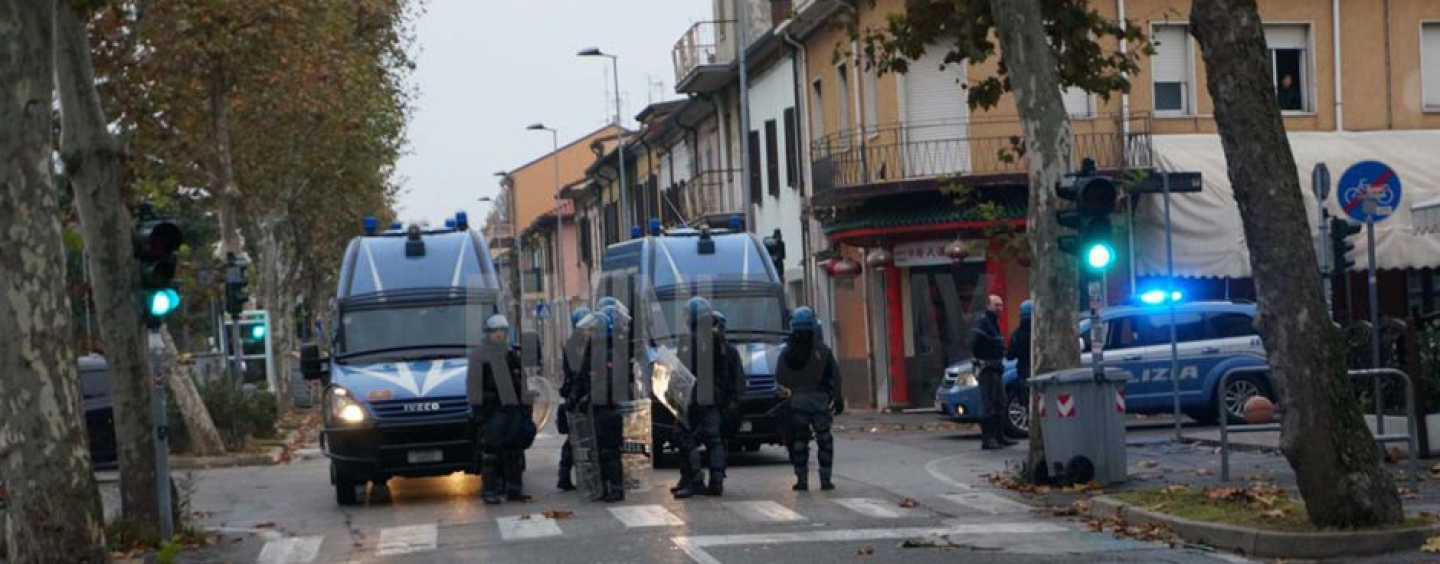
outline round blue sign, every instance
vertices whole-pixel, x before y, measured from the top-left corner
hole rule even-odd
[[[1402,194],[1401,181],[1397,173],[1387,165],[1376,161],[1362,161],[1348,168],[1340,178],[1337,188],[1338,203],[1349,217],[1358,222],[1370,221],[1379,222],[1391,216],[1399,206]],[[1367,205],[1367,200],[1374,203]]]

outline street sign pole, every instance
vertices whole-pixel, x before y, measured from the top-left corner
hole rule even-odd
[[[1375,212],[1378,206],[1375,198],[1372,196],[1367,198],[1363,204],[1368,218],[1366,222],[1367,240],[1369,304],[1371,357],[1371,367],[1377,369],[1381,368],[1380,359],[1378,299],[1376,267],[1375,238]],[[1384,436],[1385,432],[1381,378],[1372,378],[1373,384],[1377,434]]]
[[[1335,265],[1330,264],[1329,231],[1329,213],[1325,203],[1331,190],[1331,177],[1326,163],[1317,163],[1312,172],[1312,190],[1316,198],[1319,212],[1319,243],[1317,247],[1322,280],[1323,291],[1328,310],[1333,317],[1334,312],[1331,276]]]
[[[159,328],[150,331],[149,346],[151,357],[153,414],[154,420],[157,493],[160,511],[160,520],[159,527],[162,540],[167,541],[174,537],[173,513],[170,486],[170,479],[167,413],[167,400],[164,382],[164,347]]]
[[[1097,382],[1102,381],[1104,373],[1103,350],[1104,333],[1101,329],[1099,310],[1103,301],[1103,284],[1097,280],[1093,280],[1088,283],[1090,325],[1091,329],[1091,341],[1093,373]]]

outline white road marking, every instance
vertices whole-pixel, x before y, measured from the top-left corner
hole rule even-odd
[[[522,519],[521,516],[505,517],[497,519],[502,538],[507,541],[549,537],[562,535],[562,531],[554,520],[538,514],[531,514],[528,519]]]
[[[963,490],[971,490],[972,486],[958,481],[944,474],[939,468],[943,463],[950,461],[973,456],[968,454],[954,456],[941,458],[933,460],[927,463],[925,467],[926,471],[935,479],[952,487]]]
[[[725,502],[724,504],[727,508],[748,520],[755,522],[789,522],[805,520],[806,518],[773,501],[750,501],[746,502]]]
[[[262,549],[257,559],[257,564],[306,564],[315,560],[324,539],[320,536],[308,536],[306,537],[295,537],[278,539],[267,542]]]
[[[966,524],[937,528],[913,528],[834,530],[787,533],[752,534],[689,537],[676,537],[671,540],[696,563],[703,564],[722,564],[708,553],[705,548],[744,545],[768,545],[807,542],[839,542],[884,540],[935,537],[944,537],[954,543],[957,536],[984,536],[1000,534],[1052,534],[1071,530],[1058,525],[1046,523],[991,523],[987,524]]]
[[[435,524],[417,525],[385,528],[380,531],[378,552],[378,556],[388,556],[408,554],[433,550],[437,547],[438,532]]]
[[[660,505],[644,505],[640,506],[614,507],[607,508],[615,517],[624,523],[627,528],[657,527],[668,526],[683,526],[684,522],[678,517]]]
[[[1029,513],[1031,507],[997,495],[983,492],[969,492],[971,493],[942,495],[944,499],[978,512],[994,515],[1017,514],[1024,514]]]
[[[899,507],[896,503],[891,503],[872,498],[845,498],[833,500],[834,502],[860,514],[871,517],[892,519],[914,514],[912,509]]]

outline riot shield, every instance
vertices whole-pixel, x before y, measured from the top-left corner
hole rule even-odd
[[[673,350],[667,347],[659,347],[650,370],[650,385],[653,397],[658,402],[675,417],[676,422],[682,426],[688,423],[688,410],[696,385],[696,378],[677,356]]]

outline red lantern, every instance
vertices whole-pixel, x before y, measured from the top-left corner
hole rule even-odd
[[[852,260],[845,258],[846,259],[833,260],[828,262],[825,268],[830,277],[838,279],[853,279],[860,275],[862,270],[860,265]]]
[[[964,261],[969,255],[969,250],[964,242],[958,239],[946,245],[944,249],[944,254],[953,261],[958,262]]]

